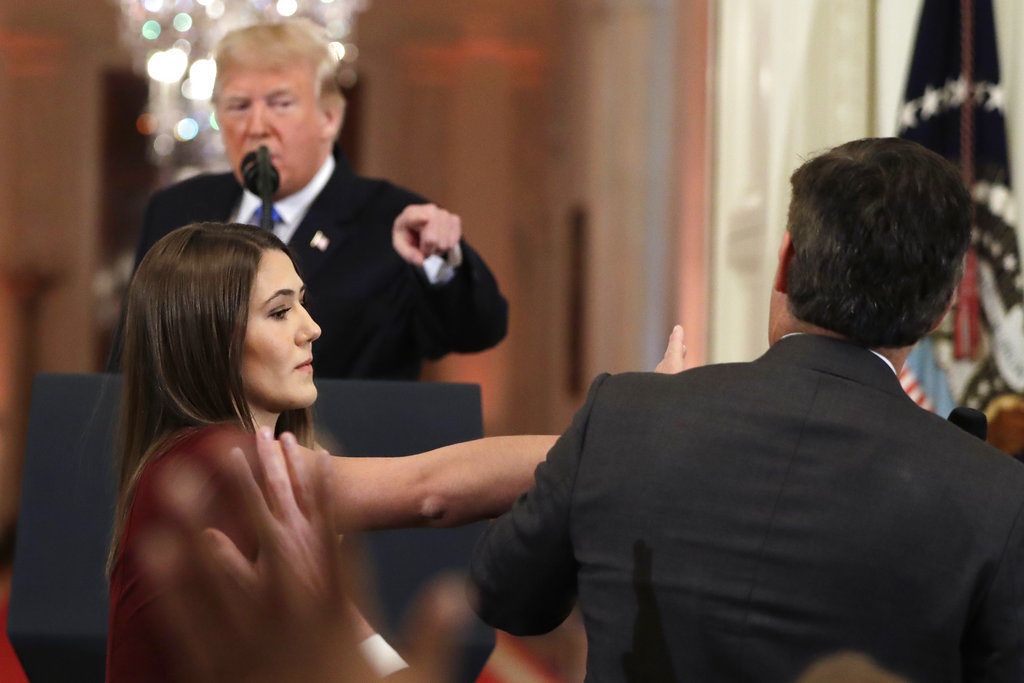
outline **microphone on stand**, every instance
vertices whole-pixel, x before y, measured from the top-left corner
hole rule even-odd
[[[987,417],[983,412],[973,409],[965,407],[955,407],[948,416],[948,421],[985,442],[987,436]]]
[[[279,174],[271,162],[269,151],[265,145],[261,145],[258,149],[245,155],[240,166],[241,173],[246,188],[262,199],[262,212],[260,220],[260,227],[269,231],[273,231],[273,218],[272,199],[279,186],[280,180]]]

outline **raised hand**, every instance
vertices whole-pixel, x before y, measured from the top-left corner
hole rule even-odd
[[[407,206],[394,221],[392,237],[394,249],[405,261],[416,266],[422,266],[425,259],[435,254],[443,256],[457,247],[462,234],[460,217],[432,204]]]
[[[670,335],[665,353],[662,359],[655,368],[654,372],[665,374],[675,374],[681,372],[685,369],[684,362],[686,355],[686,347],[684,343],[685,337],[682,326],[677,324],[674,327]]]
[[[323,680],[325,672],[338,673],[338,680],[370,680],[374,677],[356,649],[358,639],[345,597],[349,574],[341,556],[325,484],[328,475],[322,458],[311,465],[298,455],[294,437],[285,434],[280,444],[265,432],[257,438],[257,481],[241,450],[234,449],[218,463],[223,487],[220,493],[239,505],[243,513],[242,521],[259,541],[255,558],[248,557],[225,532],[208,526],[212,489],[203,478],[185,466],[172,469],[164,483],[169,517],[177,522],[144,545],[142,557],[151,579],[162,584],[160,612],[172,640],[180,646],[183,680]]]

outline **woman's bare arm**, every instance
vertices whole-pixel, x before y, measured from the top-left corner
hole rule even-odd
[[[509,509],[517,497],[529,489],[533,482],[533,473],[557,439],[557,435],[522,435],[493,437],[455,444],[419,454],[401,457],[331,457],[331,490],[339,528],[355,530],[415,526],[456,526],[500,515]],[[686,350],[682,328],[677,325],[671,333],[664,357],[654,371],[673,375],[683,370]]]
[[[553,435],[495,436],[456,444],[419,454],[401,457],[331,457],[331,492],[340,529],[369,529],[414,526],[456,526],[499,515],[510,508],[516,498],[531,487],[534,471],[558,437]]]

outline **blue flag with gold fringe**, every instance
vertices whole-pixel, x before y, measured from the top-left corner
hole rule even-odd
[[[920,404],[944,416],[958,403],[991,413],[995,407],[1022,402],[1019,397],[1024,388],[1024,300],[1016,223],[1017,217],[1011,189],[1004,116],[1005,95],[1001,85],[992,2],[988,0],[924,0],[904,100],[899,113],[899,135],[926,146],[958,164],[974,199],[975,212],[971,246],[955,305],[936,333],[914,350],[901,378],[906,390]]]

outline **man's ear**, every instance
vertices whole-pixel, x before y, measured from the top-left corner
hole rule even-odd
[[[778,255],[778,263],[773,288],[777,292],[784,294],[788,294],[788,271],[791,260],[794,255],[794,251],[789,230],[784,232]]]
[[[343,124],[345,111],[346,100],[342,98],[336,100],[332,98],[321,103],[321,108],[323,115],[323,130],[325,137],[333,140],[337,139]]]

